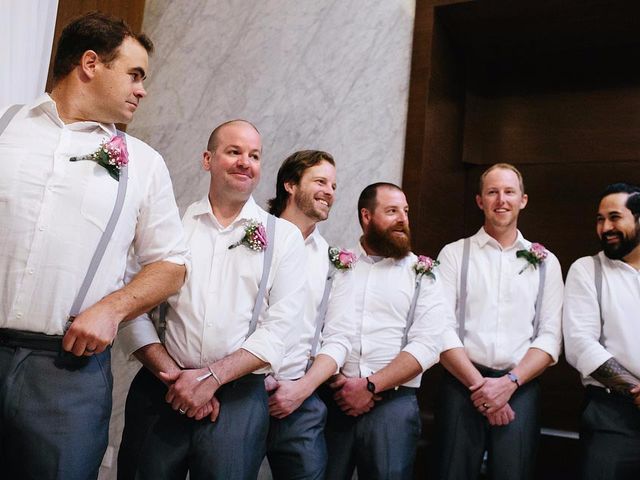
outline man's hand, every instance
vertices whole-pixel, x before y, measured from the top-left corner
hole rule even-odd
[[[512,422],[515,418],[515,413],[507,402],[503,407],[499,409],[492,413],[486,413],[485,415],[488,420],[490,425],[495,426],[505,426]]]
[[[208,416],[211,422],[215,422],[218,417],[220,409],[220,404],[218,399],[214,396],[211,400],[198,409],[194,417],[192,417],[196,420],[200,420]]]
[[[171,404],[172,408],[181,413],[185,413],[189,417],[195,417],[201,407],[211,401],[220,384],[210,375],[201,381],[197,379],[206,376],[209,372],[207,368],[201,369],[189,369],[171,374],[160,372],[160,378],[170,385],[166,397],[166,401]]]
[[[376,398],[372,393],[367,390],[367,382],[366,378],[345,378],[341,388],[334,394],[335,401],[344,413],[350,416],[358,416],[371,410],[374,406]]]
[[[633,387],[628,392],[632,395],[634,404],[636,405],[636,407],[640,408],[640,384]]]
[[[111,308],[102,303],[98,303],[85,310],[76,317],[63,337],[62,344],[63,349],[72,353],[77,356],[88,356],[103,352],[112,342],[116,335],[119,323],[121,319]]]
[[[469,387],[472,393],[471,400],[478,411],[483,414],[491,414],[496,412],[504,406],[510,399],[518,386],[506,376],[495,378],[487,378],[481,383],[476,384]]]
[[[300,380],[294,381],[280,380],[275,391],[269,398],[269,412],[271,416],[280,419],[284,418],[296,410],[310,395],[307,388]]]
[[[330,388],[335,391],[341,389],[346,382],[347,381],[347,377],[340,373],[337,374],[332,376],[327,382]]]

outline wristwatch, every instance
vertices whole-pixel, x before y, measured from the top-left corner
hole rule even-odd
[[[517,375],[510,371],[506,374],[510,381],[516,384],[518,388],[519,386],[520,388],[520,383],[519,379]]]
[[[366,377],[367,383],[367,389],[370,393],[375,394],[376,388],[375,384],[369,380],[369,377]]]

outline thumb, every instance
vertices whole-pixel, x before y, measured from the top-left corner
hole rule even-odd
[[[177,370],[178,371],[170,372],[165,372],[161,371],[157,374],[161,380],[166,383],[171,383],[175,382],[178,378],[180,376],[181,372]]]

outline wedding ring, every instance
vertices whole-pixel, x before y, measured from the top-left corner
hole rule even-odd
[[[180,409],[178,410],[181,415],[185,415],[186,413],[186,411],[182,409]]]
[[[89,353],[93,353],[97,350],[95,348],[93,349],[87,347],[86,346],[85,351]]]
[[[483,403],[482,405],[485,409],[489,409],[490,407],[490,405],[486,403]]]

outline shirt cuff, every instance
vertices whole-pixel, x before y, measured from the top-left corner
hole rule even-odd
[[[118,340],[124,353],[129,357],[137,350],[147,345],[155,343],[161,343],[155,327],[150,319],[145,315],[121,323],[118,332]]]
[[[455,348],[463,348],[464,346],[457,334],[453,329],[447,329],[443,334],[442,343],[443,347],[442,351],[446,351]]]
[[[326,355],[332,358],[337,364],[337,368],[340,369],[344,364],[346,360],[347,356],[349,352],[343,346],[335,344],[329,344],[327,345],[323,345],[321,349],[316,353]]]
[[[401,350],[412,355],[418,362],[421,366],[423,372],[432,366],[439,361],[439,355],[434,353],[432,350],[421,344],[417,342],[411,342]]]
[[[548,354],[552,357],[553,361],[552,365],[555,365],[558,361],[561,349],[561,344],[556,340],[548,336],[539,336],[534,340],[530,346],[530,348],[536,348],[543,351]]]
[[[585,379],[586,378],[604,363],[614,356],[605,350],[603,346],[598,343],[586,349],[585,349],[578,359],[576,367]]]
[[[273,339],[273,336],[259,330],[258,328],[240,347],[270,365],[270,368],[264,368],[255,372],[260,373],[267,371],[277,372],[281,369],[284,356],[284,347],[282,342]]]

